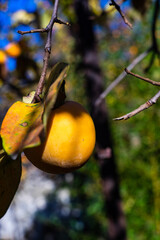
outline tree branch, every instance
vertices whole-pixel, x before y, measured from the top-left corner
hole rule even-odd
[[[52,32],[53,24],[54,26],[55,19],[57,19],[57,15],[58,7],[59,0],[55,0],[54,8],[53,9],[53,13],[50,21],[46,28],[47,30],[47,41],[45,47],[45,52],[43,60],[43,66],[41,76],[38,84],[37,89],[35,93],[35,95],[32,102],[36,102],[41,100],[40,97],[41,93],[42,95],[43,86],[44,88],[45,79],[47,71],[48,63],[50,57],[51,49]]]
[[[132,30],[133,26],[132,25],[128,20],[122,11],[119,5],[113,0],[110,0],[112,1],[108,4],[111,6],[114,6],[121,16],[125,24],[128,25]]]
[[[160,52],[158,46],[156,35],[156,27],[159,13],[160,7],[159,0],[156,0],[155,3],[153,15],[152,21],[151,32],[152,40],[152,44],[153,52],[148,66],[147,66],[145,70],[146,72],[149,71],[149,70],[153,64],[156,56],[157,55],[159,59],[160,57]]]
[[[47,32],[47,29],[45,28],[41,28],[43,29],[35,29],[27,31],[22,31],[18,30],[17,32],[22,35],[33,33],[40,33]]]
[[[69,26],[70,24],[59,19],[57,17],[58,8],[59,0],[55,0],[54,7],[53,6],[53,11],[50,22],[49,23],[46,27],[46,28],[30,30],[31,31],[18,31],[18,33],[22,35],[30,33],[42,33],[46,32],[47,34],[47,39],[44,50],[45,51],[43,60],[43,64],[42,71],[35,95],[32,102],[37,102],[41,101],[41,96],[43,89],[45,81],[46,74],[47,72],[48,64],[51,52],[51,51],[52,31],[54,23],[64,24]]]
[[[126,67],[125,70],[126,73],[131,75],[135,77],[145,81],[151,84],[156,86],[160,86],[160,82],[157,82],[152,80],[148,78],[143,77],[137,74],[135,74],[127,69]]]
[[[37,29],[33,29],[28,31],[22,31],[18,30],[17,32],[22,35],[33,33],[41,33],[48,32],[49,31],[49,27],[48,24],[46,28]],[[54,23],[63,24],[69,26],[71,26],[71,24],[62,20],[61,20],[57,18],[54,20]]]
[[[95,102],[95,105],[98,107],[102,101],[111,91],[115,86],[119,84],[120,80],[121,82],[127,74],[124,70],[107,88],[101,93]],[[140,62],[151,52],[152,48],[152,47],[150,48],[144,52],[142,53],[134,59],[130,65],[128,65],[127,69],[130,70],[131,70]]]
[[[129,113],[120,117],[112,119],[115,120],[126,120],[134,116],[144,110],[147,109],[157,102],[158,98],[160,98],[160,90],[158,93],[145,103],[141,105],[141,106]]]
[[[158,54],[159,57],[160,52],[159,52],[157,40],[156,35],[156,26],[158,18],[160,7],[160,5],[159,0],[156,0],[155,3],[153,16],[152,27],[152,40],[153,48],[156,54]]]

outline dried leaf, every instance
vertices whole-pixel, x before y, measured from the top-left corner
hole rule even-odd
[[[2,141],[0,144],[1,145],[0,148],[0,218],[2,218],[8,209],[16,192],[19,185],[20,180],[21,176],[21,170],[22,172],[21,165],[21,159],[20,155],[18,156],[16,160],[12,160],[6,153],[3,149],[2,146]],[[1,142],[1,138],[0,140]]]
[[[44,109],[43,120],[44,127],[46,128],[48,118],[50,114],[51,110],[63,104],[66,96],[65,93],[65,87],[64,89],[65,84],[64,77],[65,79],[68,69],[68,65],[64,66],[66,67],[63,66],[63,69],[58,76],[54,83],[50,86],[46,99],[44,103],[45,103]],[[51,82],[51,77],[53,73],[51,73],[49,78]]]
[[[8,111],[2,123],[1,130],[1,134],[3,147],[7,154],[11,156],[14,160],[22,150],[26,146],[31,144],[32,146],[40,144],[39,131],[36,131],[36,125],[41,126],[41,131],[43,128],[41,118],[43,111],[43,107],[41,103],[29,104],[18,101],[13,104]]]
[[[48,79],[47,80],[44,91],[44,97],[45,99],[48,94],[49,89],[52,84],[59,79],[60,75],[62,79],[62,75],[64,80],[64,78],[67,72],[68,68],[68,64],[66,63],[61,62],[56,64],[55,64],[51,71],[51,72]]]
[[[32,103],[33,97],[34,99],[35,91],[31,91],[33,92],[30,92],[28,96],[24,96],[23,98],[23,102],[26,103]]]

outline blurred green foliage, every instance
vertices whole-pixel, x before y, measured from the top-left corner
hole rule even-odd
[[[112,119],[129,112],[136,108],[151,98],[159,89],[131,76],[127,76],[122,82],[113,89],[106,98],[107,105],[108,105],[114,143],[114,148],[117,162],[120,181],[120,189],[123,201],[123,208],[126,216],[128,239],[133,240],[144,240],[148,239],[157,240],[160,238],[160,169],[159,162],[160,152],[159,148],[160,142],[160,128],[159,119],[160,115],[159,102],[147,110],[126,121],[118,122],[113,122]],[[47,215],[47,208],[43,211],[36,214],[35,219],[45,226],[49,226],[50,229],[54,229],[57,239],[69,239],[102,240],[106,238],[107,226],[107,218],[104,209],[104,202],[98,165],[93,157],[83,168],[70,175],[62,176],[57,176],[55,180],[57,184],[57,191],[48,197],[48,203],[55,206],[48,209],[49,213]],[[99,59],[104,78],[104,88],[108,86],[138,54],[140,54],[151,46],[151,29],[153,10],[153,5],[143,18],[131,8],[126,9],[126,13],[133,23],[133,30],[130,30],[123,22],[119,14],[114,11],[108,12],[108,16],[95,27],[95,33],[97,37]],[[50,69],[55,62],[59,61],[68,62],[71,66],[66,81],[66,90],[68,99],[73,99],[87,106],[84,84],[84,77],[83,73],[77,69],[80,59],[75,50],[75,41],[68,28],[62,25],[55,25],[55,31],[50,62]],[[133,72],[145,76],[159,82],[159,60],[156,58],[152,66],[147,73],[143,70],[148,66],[150,60],[151,54],[134,68]],[[62,1],[61,11],[61,15],[69,21],[75,22],[74,8],[73,10],[72,1]],[[69,189],[70,195],[70,202],[63,204],[56,202],[56,197],[60,189]],[[37,47],[27,45],[29,51],[27,54],[36,62],[36,53],[43,58],[42,43]],[[14,95],[9,90],[4,97],[8,105],[19,97]],[[36,84],[28,82],[22,89],[23,94],[35,89]],[[51,10],[46,8],[46,16],[38,14],[42,25],[46,22],[47,17]],[[18,84],[19,80],[17,76],[18,68],[11,74],[15,76],[14,81]],[[65,212],[64,207],[68,208],[69,213],[64,217],[61,211]],[[43,62],[38,59],[37,63],[40,71]],[[22,36],[21,39],[32,39],[33,35],[28,36]],[[158,26],[157,31],[157,37],[159,43],[160,30]],[[32,26],[36,27],[36,21]],[[70,176],[71,180],[66,177]]]

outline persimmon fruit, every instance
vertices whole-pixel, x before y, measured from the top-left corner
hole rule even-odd
[[[2,64],[6,62],[6,53],[5,55],[4,51],[0,50],[0,64]]]
[[[5,52],[10,56],[14,58],[18,57],[21,53],[21,51],[20,47],[17,43],[13,42],[11,43],[9,43],[5,48]]]
[[[96,137],[94,124],[92,119],[88,112],[78,103],[72,101],[68,101],[56,109],[52,110],[47,123],[47,128],[45,141],[39,146],[25,149],[24,152],[27,158],[37,167],[42,170],[46,172],[55,174],[69,172],[81,167],[83,165],[84,165],[91,155],[93,151],[95,144],[95,139]]]

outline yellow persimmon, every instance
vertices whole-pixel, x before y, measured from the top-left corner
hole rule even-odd
[[[51,173],[62,173],[69,172],[82,166],[88,160],[92,153],[95,145],[95,129],[93,121],[91,117],[87,111],[78,103],[72,101],[68,101],[61,106],[53,110],[50,115],[48,120],[46,138],[44,142],[39,146],[31,148],[25,149],[24,152],[27,157],[35,166],[44,171]]]
[[[5,48],[6,53],[10,56],[13,57],[17,57],[21,54],[21,50],[19,45],[17,43],[11,42],[13,43],[9,43]]]
[[[0,50],[0,64],[2,64],[6,62],[6,53],[5,55],[4,51]]]

